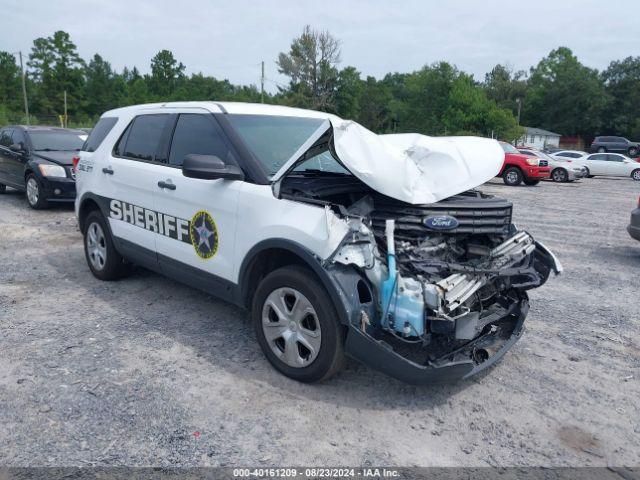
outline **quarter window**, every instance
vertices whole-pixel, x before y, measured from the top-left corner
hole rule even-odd
[[[169,165],[181,166],[185,157],[187,154],[214,155],[218,157],[226,163],[235,163],[231,157],[230,151],[224,140],[221,132],[214,122],[215,121],[211,115],[203,114],[181,114],[178,120],[173,137],[169,158]]]
[[[92,130],[82,149],[83,151],[94,152],[100,145],[116,123],[118,118],[108,117],[100,119]]]
[[[11,136],[12,138],[12,130],[10,129],[5,129],[0,132],[0,145],[4,146],[5,147],[10,147],[12,143]]]
[[[115,150],[116,155],[121,155],[125,157],[147,161],[155,161],[160,141],[170,118],[170,114],[150,114],[136,117],[125,133],[121,138]]]

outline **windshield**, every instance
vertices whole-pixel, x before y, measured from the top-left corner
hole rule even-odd
[[[512,145],[504,142],[500,142],[500,144],[505,153],[520,154],[520,152]]]
[[[320,118],[292,117],[269,115],[245,115],[235,114],[226,116],[232,126],[255,156],[262,164],[269,176],[274,175],[282,166],[320,126],[324,120]],[[316,161],[315,168],[322,165]]]
[[[87,138],[87,134],[83,134],[68,132],[30,132],[29,134],[34,150],[39,151],[79,151]]]

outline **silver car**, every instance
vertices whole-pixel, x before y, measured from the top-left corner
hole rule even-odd
[[[572,182],[587,176],[587,170],[583,165],[572,162],[571,158],[554,157],[541,151],[529,148],[525,148],[519,147],[519,152],[525,155],[538,157],[538,158],[546,160],[551,170],[550,178],[555,182],[563,183],[564,182]]]

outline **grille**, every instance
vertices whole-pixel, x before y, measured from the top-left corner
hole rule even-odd
[[[508,233],[512,215],[512,204],[506,200],[483,196],[477,192],[466,192],[434,204],[422,205],[411,205],[388,200],[375,202],[375,210],[371,215],[372,225],[376,236],[384,235],[385,219],[395,219],[395,235],[398,240],[410,240],[423,237],[429,234],[491,234],[504,235]],[[455,228],[450,230],[433,230],[425,226],[423,222],[426,218],[433,215],[448,215],[456,218],[460,224]]]
[[[545,167],[548,166],[548,161],[546,160],[539,160],[539,166]]]

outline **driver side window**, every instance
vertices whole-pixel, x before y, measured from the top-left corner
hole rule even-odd
[[[169,164],[173,166],[181,166],[186,155],[191,154],[210,155],[214,155],[218,157],[227,164],[236,164],[235,161],[219,127],[215,123],[214,118],[208,114],[181,114],[178,119],[173,136],[169,158]]]

